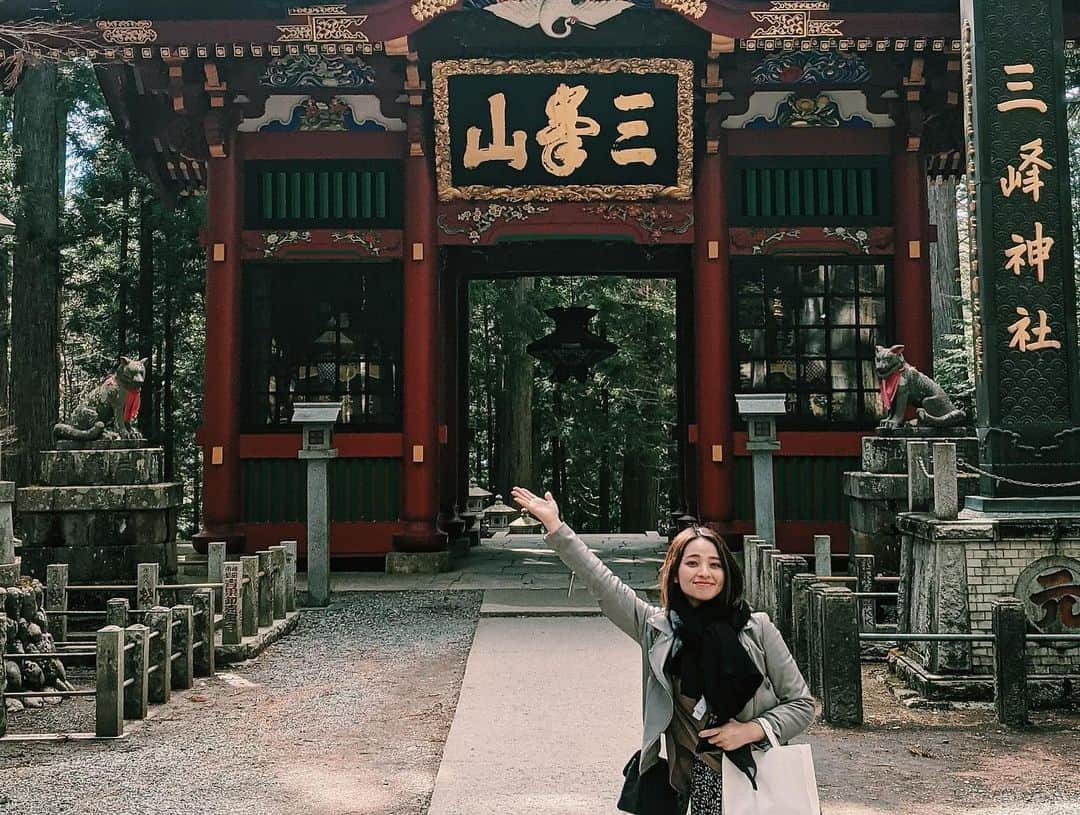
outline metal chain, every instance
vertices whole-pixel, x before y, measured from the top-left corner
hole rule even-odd
[[[963,460],[958,460],[958,466],[975,473],[995,480],[1017,486],[1039,488],[1064,488],[1080,486],[1080,480],[1056,483],[1040,483],[1024,481],[1010,478],[992,473],[982,469]]]

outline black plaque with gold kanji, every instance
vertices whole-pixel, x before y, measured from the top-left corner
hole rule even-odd
[[[981,468],[1008,479],[1046,485],[1066,481],[1080,470],[1080,383],[1077,366],[1076,314],[1068,147],[1065,124],[1064,59],[1061,0],[963,0],[962,29],[969,181],[973,206],[976,367]],[[982,495],[997,497],[1052,494],[1056,491],[983,477]]]

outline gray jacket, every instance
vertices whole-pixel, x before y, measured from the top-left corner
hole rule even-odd
[[[660,738],[665,735],[673,716],[673,694],[670,676],[665,673],[665,667],[676,639],[665,609],[646,602],[609,570],[565,523],[546,537],[562,561],[584,581],[606,617],[648,651],[648,667],[643,676],[644,698],[644,718],[640,768],[642,773],[655,763],[660,754]],[[780,742],[784,743],[807,729],[814,719],[815,711],[814,699],[778,630],[765,613],[755,612],[739,635],[740,642],[764,678],[756,693],[735,718],[741,722],[759,719],[767,720]],[[676,754],[669,738],[665,751],[669,757]]]

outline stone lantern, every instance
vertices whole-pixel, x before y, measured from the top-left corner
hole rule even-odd
[[[519,517],[508,525],[508,533],[512,535],[538,534],[542,534],[542,523],[538,520],[529,515],[526,509],[522,508]]]
[[[317,403],[294,403],[292,422],[302,425],[302,446],[297,457],[307,461],[307,568],[309,601],[312,606],[327,606],[330,598],[328,461],[337,457],[337,450],[333,448],[333,431],[342,407],[341,402],[321,402]]]
[[[518,511],[504,504],[501,495],[497,495],[495,503],[486,509],[484,517],[487,522],[488,529],[494,532],[507,530],[512,519],[518,515]]]
[[[475,482],[471,482],[466,503],[467,511],[476,515],[482,520],[489,501],[493,494],[479,486]]]
[[[752,456],[754,479],[755,529],[756,535],[776,545],[772,454],[781,447],[776,434],[776,418],[787,414],[786,394],[753,393],[736,395],[739,414],[748,422],[747,448]]]

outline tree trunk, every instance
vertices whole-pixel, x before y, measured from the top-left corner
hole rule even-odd
[[[140,430],[146,439],[157,441],[158,429],[156,425],[155,380],[153,367],[154,333],[154,235],[152,217],[152,202],[149,194],[144,193],[140,205],[139,234],[138,320],[139,340],[138,356],[145,360],[146,369],[138,421]]]
[[[520,277],[509,283],[509,294],[500,310],[500,336],[502,340],[503,384],[502,398],[496,404],[502,408],[496,422],[500,434],[499,457],[496,462],[497,484],[500,492],[505,498],[513,485],[533,484],[532,451],[532,418],[533,372],[532,360],[524,350],[528,340],[522,328],[522,317],[529,306],[527,298],[533,287],[533,278]]]
[[[609,458],[610,452],[606,444],[601,449],[601,457],[599,465],[598,490],[599,516],[599,531],[611,531],[611,466]],[[609,426],[609,395],[606,387],[601,390],[601,408],[605,429]]]
[[[0,417],[5,417],[8,411],[9,403],[9,349],[11,326],[9,274],[10,274],[10,253],[5,249],[0,249]]]
[[[960,295],[959,248],[956,194],[956,179],[951,178],[933,182],[928,183],[929,222],[937,227],[937,242],[930,244],[929,256],[931,280],[931,310],[934,359],[938,359],[944,347],[942,343],[944,335],[957,333],[961,317]]]
[[[165,481],[173,481],[175,473],[175,454],[176,450],[175,429],[173,410],[173,380],[175,372],[175,330],[173,316],[173,280],[178,279],[180,275],[172,269],[166,281],[164,322],[163,403],[163,435],[165,458],[164,471]]]
[[[125,167],[123,172],[122,215],[119,240],[119,291],[117,345],[115,352],[118,356],[130,354],[127,346],[129,321],[129,289],[128,258],[130,235],[131,182],[129,169]]]
[[[16,482],[27,485],[37,478],[39,451],[51,446],[52,427],[58,418],[59,378],[59,286],[59,200],[58,196],[59,156],[57,117],[57,66],[28,59],[15,95],[14,142],[17,147],[14,180],[19,192],[12,291],[11,352],[11,407],[21,454],[14,468]]]
[[[654,469],[650,460],[651,451],[635,448],[628,445],[624,452],[623,463],[623,478],[621,502],[621,516],[620,531],[625,532],[644,532],[651,528],[655,528],[655,520],[657,512],[657,492],[653,483]]]

